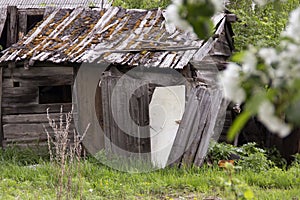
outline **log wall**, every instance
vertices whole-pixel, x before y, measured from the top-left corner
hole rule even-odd
[[[46,109],[49,108],[49,112],[51,113],[52,117],[58,120],[61,106],[63,106],[63,112],[71,111],[72,103],[59,103],[43,104],[39,103],[39,86],[48,86],[71,85],[73,84],[74,71],[72,67],[66,67],[63,66],[59,67],[32,67],[26,70],[24,67],[8,68],[2,68],[2,98],[1,109],[2,119],[1,121],[3,130],[2,139],[2,144],[4,147],[11,144],[31,145],[46,142],[47,136],[43,127],[43,123],[51,133],[46,114]]]

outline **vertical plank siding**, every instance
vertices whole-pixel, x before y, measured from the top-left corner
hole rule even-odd
[[[135,91],[135,92],[132,96],[125,90],[130,91],[130,87],[134,89],[137,83],[134,81],[130,83],[128,82],[122,86],[118,85],[119,77],[115,77],[108,75],[102,77],[101,83],[103,119],[103,126],[105,134],[107,139],[105,142],[105,149],[114,153],[118,155],[130,155],[130,153],[145,153],[150,152],[150,133],[149,129],[140,129],[139,125],[140,126],[148,126],[149,121],[148,110],[149,103],[148,90],[148,85],[144,85]],[[119,98],[112,99],[113,90],[117,87],[123,87],[124,92],[118,95]],[[129,112],[131,116],[129,118],[123,110],[126,106],[129,101]],[[127,125],[127,130],[131,130],[129,134],[127,133],[119,127],[120,124]],[[117,106],[118,112],[117,117],[113,115],[112,110],[112,106]],[[131,119],[135,122],[137,126],[132,126]],[[117,124],[116,118],[120,119]]]
[[[188,99],[187,105],[181,122],[172,148],[169,156],[168,163],[179,166],[189,166],[193,165],[200,166],[202,165],[207,152],[209,141],[213,135],[213,130],[215,126],[218,114],[218,110],[220,107],[222,100],[222,95],[221,91],[217,90],[211,90],[204,87],[198,87],[192,89],[190,95]]]

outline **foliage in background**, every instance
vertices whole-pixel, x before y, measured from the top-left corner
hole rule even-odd
[[[131,8],[142,9],[151,9],[160,7],[161,8],[165,8],[170,4],[171,0],[111,0],[113,6],[120,6],[124,8],[133,9]]]
[[[215,165],[217,165],[218,161],[223,160],[229,160],[232,156],[239,157],[236,161],[236,165],[240,166],[244,169],[250,170],[255,172],[264,171],[276,166],[284,168],[286,165],[285,159],[281,158],[279,152],[275,149],[269,152],[256,146],[256,143],[248,143],[243,145],[239,147],[234,146],[230,144],[222,143],[211,142],[209,147],[208,158]]]
[[[235,14],[236,14],[239,20],[238,22],[233,24],[233,29],[235,34],[234,39],[236,51],[246,50],[250,45],[257,47],[274,47],[278,45],[280,38],[280,34],[284,29],[287,23],[288,19],[289,13],[300,5],[299,0],[289,0],[275,4],[268,4],[262,7],[256,5],[254,11],[252,8],[252,0],[231,0],[228,9]]]

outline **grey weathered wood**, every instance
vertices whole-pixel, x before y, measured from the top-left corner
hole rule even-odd
[[[13,88],[3,88],[3,96],[6,97],[23,96],[29,94],[36,94],[38,91],[38,87],[15,87]]]
[[[56,113],[60,112],[60,109],[63,104],[63,111],[65,112],[69,112],[72,108],[72,103],[56,104],[30,104],[18,103],[20,104],[15,103],[11,105],[2,106],[2,114],[39,114],[46,113],[46,109],[49,108],[50,108],[49,112],[52,113]]]
[[[210,140],[212,137],[214,132],[213,132],[215,127],[218,114],[222,102],[223,96],[223,94],[221,90],[216,89],[214,90],[210,90],[210,96],[211,106],[209,110],[207,121],[207,128],[204,132],[203,138],[202,139],[199,145],[196,156],[195,155],[194,165],[198,166],[202,166],[203,163],[207,152]]]
[[[26,137],[38,137],[44,134],[46,134],[42,124],[40,123],[36,123],[38,124],[4,124],[3,127],[4,137],[7,138]]]
[[[202,166],[204,159],[207,152],[209,142],[213,134],[213,132],[222,100],[222,95],[221,91],[202,87],[196,87],[198,88],[193,88],[190,94],[184,114],[178,130],[176,136],[175,140],[168,159],[168,164],[183,166],[190,165]]]
[[[4,26],[6,21],[7,15],[7,7],[0,7],[0,37],[1,37]]]
[[[109,111],[105,110],[105,108],[110,108],[110,98],[111,94],[108,91],[108,84],[106,76],[103,76],[101,80],[101,88],[102,96],[101,94],[102,100],[102,104],[103,110],[102,108],[103,116],[103,126],[105,139],[104,141],[105,149],[107,152],[111,152],[111,143],[110,128],[109,130],[110,124],[110,115]]]
[[[25,9],[19,9],[19,12],[22,13],[26,13],[28,15],[43,15],[45,11],[45,8],[27,8]]]
[[[3,76],[6,77],[16,77],[29,78],[38,79],[36,78],[41,79],[41,75],[43,77],[48,77],[64,75],[74,75],[73,68],[71,67],[65,67],[61,66],[63,67],[32,67],[28,69],[21,68],[5,69],[4,70]]]
[[[16,115],[3,115],[2,118],[2,122],[5,124],[15,124],[32,123],[48,123],[47,115],[45,114],[20,114]],[[61,113],[51,113],[51,115],[50,115],[52,119],[59,120],[60,114]],[[63,113],[64,116],[67,113]]]
[[[9,16],[8,24],[7,35],[7,46],[11,46],[13,44],[17,42],[17,36],[18,32],[17,31],[18,16],[18,11],[16,6],[9,6],[7,7]]]
[[[195,129],[191,132],[196,134],[191,134],[190,138],[189,138],[188,146],[189,144],[191,145],[186,147],[185,153],[183,154],[182,163],[188,165],[189,165],[193,164],[199,144],[203,138],[205,133],[204,133],[208,124],[208,116],[210,111],[211,105],[210,99],[209,92],[206,91],[205,93],[200,96],[198,96],[199,100],[195,104],[189,105],[187,106],[192,106],[197,111],[195,114],[193,124],[194,128]]]
[[[0,67],[0,146],[3,147],[3,138],[4,138],[3,134],[2,119],[3,114],[2,109],[2,75],[3,69],[4,68]]]
[[[3,83],[3,88],[14,88],[13,83],[14,82],[19,82],[20,86],[21,87],[25,87],[44,86],[49,86],[68,85],[72,85],[74,81],[74,76],[71,74],[62,74],[60,75],[55,75],[48,77],[42,76],[44,77],[35,76],[37,77],[8,77],[4,78]]]
[[[148,130],[138,127],[145,125],[149,122],[148,115],[148,107],[149,103],[148,94],[148,86],[144,85],[132,94],[128,92],[134,89],[140,80],[136,80],[126,81],[119,85],[117,83],[120,77],[104,76],[101,81],[101,85],[103,109],[103,123],[105,134],[107,138],[105,145],[106,149],[118,155],[126,156],[127,155],[132,155],[136,156],[136,153],[143,153],[150,152],[150,138],[144,138],[145,135],[150,136],[150,131],[144,132],[142,131]],[[112,99],[111,93],[115,90],[119,90],[118,98]],[[126,125],[126,129],[131,133],[126,133],[117,126],[121,124]],[[111,108],[113,106],[121,112],[115,113],[117,116],[113,116]],[[130,117],[122,110],[129,105]],[[119,120],[117,125],[115,117]],[[133,119],[135,124],[131,124]],[[142,156],[138,154],[137,157]]]
[[[3,127],[4,137],[6,138],[29,137],[39,137],[43,135],[47,137],[46,132],[43,126],[43,124],[45,125],[47,130],[51,133],[53,134],[54,131],[52,129],[48,124],[49,123],[32,123],[26,124],[23,123],[19,124],[4,124]],[[74,126],[75,125],[71,124],[70,129],[70,136],[73,136],[73,132]],[[57,122],[58,124],[60,123],[58,122]]]
[[[19,39],[25,36],[25,35],[27,31],[27,13],[24,12],[20,12],[18,18],[19,16],[18,31],[18,37]]]
[[[229,23],[236,22],[238,20],[237,16],[234,14],[226,14],[226,18],[227,22],[231,22]]]
[[[197,96],[201,96],[206,93],[206,89],[204,88],[193,88],[188,99],[186,108],[181,121],[172,147],[170,153],[168,160],[168,164],[172,164],[176,165],[180,164],[182,157],[185,152],[187,148],[187,147],[191,145],[191,142],[189,145],[190,138],[194,138],[195,136],[196,127],[192,125],[199,110],[192,106],[192,105],[196,106],[199,104],[199,100],[201,100],[197,98]],[[198,95],[197,94],[198,91]]]

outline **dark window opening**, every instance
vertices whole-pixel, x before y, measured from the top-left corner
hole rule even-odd
[[[2,48],[3,49],[7,48],[7,44],[6,46],[7,42],[7,19],[6,21],[1,34],[0,37],[0,44]],[[1,51],[1,47],[0,49]]]
[[[71,103],[72,101],[72,96],[71,85],[63,85],[59,86],[40,86],[39,89],[39,102],[40,104],[57,103]]]
[[[13,82],[13,87],[20,87],[20,82]]]
[[[39,22],[43,20],[43,15],[28,15],[27,18],[27,29],[26,33],[27,33]]]

